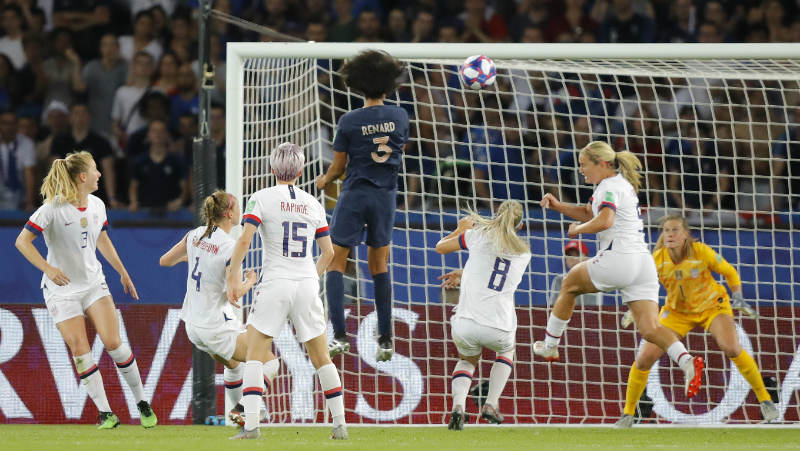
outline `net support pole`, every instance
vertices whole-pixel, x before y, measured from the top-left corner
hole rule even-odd
[[[193,199],[195,224],[202,225],[202,210],[203,200],[217,188],[216,158],[215,157],[216,145],[210,137],[208,122],[210,107],[210,91],[213,87],[214,70],[209,60],[209,48],[208,23],[210,19],[210,0],[200,0],[199,41],[199,60],[201,64],[201,77],[199,93],[199,123],[198,135],[193,142],[193,166],[194,194]],[[216,362],[211,356],[193,346],[192,351],[193,388],[192,405],[193,424],[203,424],[207,417],[217,415],[216,396]]]

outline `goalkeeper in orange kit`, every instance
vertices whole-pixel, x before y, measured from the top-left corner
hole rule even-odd
[[[655,247],[654,256],[659,280],[667,292],[665,304],[660,311],[659,321],[680,339],[697,326],[701,326],[713,336],[722,352],[734,362],[741,373],[750,384],[758,399],[764,421],[771,421],[778,418],[779,413],[767,390],[755,361],[742,347],[738,339],[733,316],[733,309],[741,310],[746,315],[755,318],[756,313],[742,298],[741,280],[735,268],[709,246],[697,241],[691,236],[688,224],[683,216],[667,216],[661,219],[662,232]],[[636,406],[646,386],[650,367],[663,355],[663,350],[651,343],[644,342],[629,373],[624,411],[615,427],[626,428],[633,426]],[[732,298],[723,286],[716,282],[712,272],[723,275],[732,294]],[[630,324],[627,313],[623,321],[623,327]]]

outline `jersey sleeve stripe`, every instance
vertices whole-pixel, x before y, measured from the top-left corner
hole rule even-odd
[[[605,202],[600,203],[602,204],[598,207],[598,211],[604,208],[610,208],[615,211],[616,211],[616,205],[612,203],[603,201]]]
[[[329,226],[326,226],[319,228],[316,230],[315,237],[316,238],[327,236],[330,234]]]
[[[231,262],[231,260],[229,259],[227,259],[225,265],[226,267],[230,266]]]
[[[243,216],[242,224],[248,223],[252,224],[256,226],[258,226],[263,222],[256,216],[251,214],[247,214]]]
[[[33,233],[37,235],[41,234],[42,230],[43,230],[42,227],[41,227],[29,220],[25,225],[24,227]]]
[[[106,230],[108,229],[108,225],[109,225],[108,221],[106,220],[103,224],[101,228],[101,231]]]
[[[465,234],[461,234],[459,237],[459,242],[460,248],[463,250],[467,250],[468,248],[465,239]]]

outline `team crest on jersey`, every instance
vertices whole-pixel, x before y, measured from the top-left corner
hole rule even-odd
[[[682,272],[681,270],[677,270],[676,272],[675,270],[675,279],[678,280],[682,280]]]
[[[614,202],[614,194],[611,192],[606,192],[605,195],[605,201],[610,202]]]
[[[699,270],[696,268],[694,268],[690,270],[691,277],[695,279],[699,277]]]
[[[80,223],[81,227],[86,228],[88,225],[88,220],[86,217],[82,217],[80,221]]]
[[[253,198],[251,198],[248,202],[245,211],[245,213],[250,213],[254,209],[256,202],[257,201]]]

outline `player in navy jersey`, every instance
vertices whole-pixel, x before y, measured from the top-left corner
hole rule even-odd
[[[407,112],[398,106],[384,104],[385,98],[395,90],[398,78],[404,69],[402,64],[385,52],[368,50],[359,54],[340,69],[347,85],[365,97],[364,107],[344,114],[338,123],[333,145],[335,157],[327,172],[317,178],[316,185],[320,190],[346,172],[346,177],[331,219],[331,234],[335,255],[327,271],[326,290],[330,317],[334,331],[334,338],[330,346],[330,356],[350,350],[345,327],[343,274],[351,248],[361,244],[366,224],[366,243],[368,247],[368,265],[375,285],[375,306],[378,318],[378,344],[377,361],[390,360],[393,353],[391,319],[391,282],[387,267],[396,203],[398,173],[402,164],[402,153],[409,138],[409,121]]]

